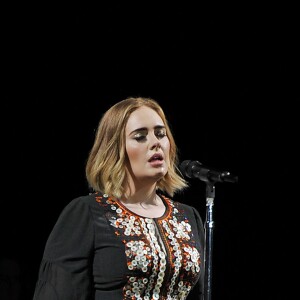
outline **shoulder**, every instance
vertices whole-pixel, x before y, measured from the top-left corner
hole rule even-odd
[[[162,197],[175,209],[182,214],[195,218],[201,220],[201,218],[199,212],[194,206],[184,203],[180,201],[169,198],[165,196]]]
[[[103,214],[103,210],[102,209],[97,202],[95,194],[90,194],[77,197],[72,200],[65,206],[63,208],[59,214],[58,218],[55,224],[54,232],[57,230],[61,230],[62,227],[66,231],[70,230],[70,235],[75,229],[79,231],[79,228],[85,228],[92,225],[95,218]]]
[[[178,210],[182,210],[186,212],[195,215],[193,214],[199,215],[199,213],[197,209],[193,206],[179,201],[171,200],[173,202],[174,208],[175,206]]]
[[[87,195],[79,196],[73,199],[65,206],[64,210],[68,210],[76,208],[81,208],[85,207],[92,206],[96,203],[95,199],[95,195],[93,194],[89,194]]]
[[[62,217],[68,215],[78,215],[83,216],[86,214],[88,214],[96,208],[99,209],[99,206],[97,202],[97,198],[96,194],[87,194],[89,195],[85,195],[79,196],[71,200],[62,210],[60,216]]]
[[[90,194],[79,196],[70,201],[71,202],[67,205],[73,206],[71,205],[92,205],[96,203],[95,199],[96,195],[95,193],[92,193]]]

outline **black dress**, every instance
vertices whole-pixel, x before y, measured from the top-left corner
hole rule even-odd
[[[145,300],[160,299],[188,299],[195,300],[202,299],[204,291],[204,232],[203,223],[197,210],[190,206],[172,200],[163,195],[160,195],[166,207],[164,215],[159,218],[149,218],[140,216],[130,211],[118,201],[114,200],[105,194],[96,193],[74,199],[63,210],[48,239],[40,267],[33,300],[84,300],[91,299],[102,300],[141,299]]]

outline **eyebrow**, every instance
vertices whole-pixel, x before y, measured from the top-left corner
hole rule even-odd
[[[140,131],[146,131],[149,129],[146,127],[140,127],[142,128],[138,128],[136,129],[131,132],[130,133],[130,134]],[[156,125],[154,128],[154,130],[161,129],[165,129],[165,126],[163,125]]]

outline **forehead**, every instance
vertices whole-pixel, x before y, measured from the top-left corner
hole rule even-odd
[[[131,114],[127,122],[126,129],[129,130],[134,130],[138,128],[152,128],[159,125],[163,127],[164,123],[160,116],[159,116],[157,112],[150,108],[145,106],[144,106],[137,109],[133,112]]]

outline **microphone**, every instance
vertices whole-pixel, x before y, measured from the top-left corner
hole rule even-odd
[[[185,160],[180,164],[179,168],[182,174],[189,178],[197,178],[205,182],[229,182],[234,183],[238,181],[238,177],[230,174],[230,172],[226,171],[220,171],[209,168],[204,166],[198,161]]]

